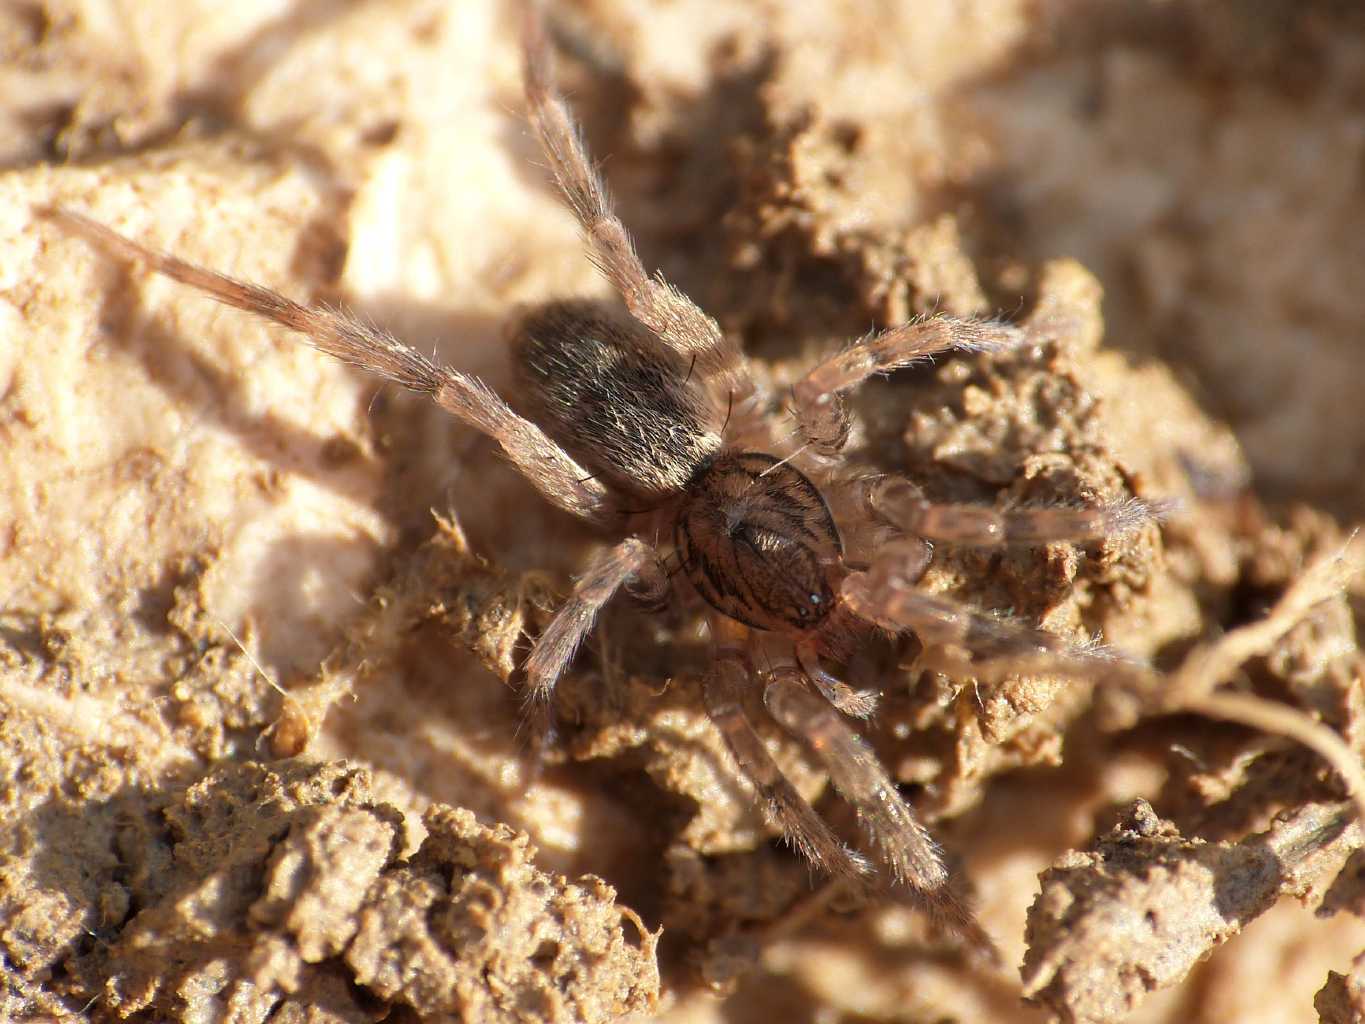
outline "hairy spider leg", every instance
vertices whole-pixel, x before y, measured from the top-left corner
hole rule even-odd
[[[817,453],[830,459],[843,450],[852,426],[842,397],[874,375],[888,373],[940,353],[951,351],[992,352],[1018,346],[1029,336],[1022,329],[1004,323],[938,315],[902,324],[866,337],[819,363],[792,387],[794,411],[800,437]]]
[[[539,427],[515,413],[498,395],[477,378],[438,364],[386,332],[339,311],[321,306],[307,307],[266,288],[230,277],[144,246],[83,215],[61,209],[45,211],[51,218],[117,256],[146,263],[152,270],[208,294],[211,298],[298,333],[315,349],[390,382],[432,398],[442,409],[496,441],[510,460],[549,502],[583,519],[605,522],[610,506],[606,488],[558,446]]]
[[[1085,543],[1123,536],[1165,516],[1171,511],[1171,503],[1151,503],[1138,498],[1085,507],[1060,506],[998,510],[990,507],[953,503],[928,502],[919,486],[900,478],[884,477],[863,482],[865,508],[908,534],[931,540],[978,547],[1038,544],[1057,542]]]
[[[642,264],[629,233],[612,208],[606,187],[592,162],[569,107],[553,84],[553,56],[542,20],[529,15],[523,33],[524,84],[530,119],[566,203],[577,219],[590,245],[592,259],[623,299],[632,316],[655,333],[659,340],[683,359],[696,359],[707,379],[722,382],[746,398],[754,390],[739,352],[720,330],[715,321],[678,290],[659,277],[651,277]]]
[[[814,867],[834,877],[861,881],[871,870],[867,860],[844,845],[784,775],[751,725],[742,705],[744,689],[751,683],[753,673],[743,652],[730,645],[743,636],[743,628],[712,616],[714,630],[724,643],[702,685],[708,715],[718,729],[739,769],[755,788],[769,816],[793,847]]]
[[[809,691],[801,681],[801,674],[790,668],[775,673],[764,690],[764,701],[772,716],[792,735],[804,740],[825,766],[837,791],[853,806],[870,843],[896,882],[908,886],[931,915],[998,960],[994,945],[969,908],[952,889],[950,876],[939,846],[917,818],[871,749],[839,716],[831,706]]]
[[[527,680],[525,704],[533,712],[547,704],[557,681],[567,667],[585,636],[590,632],[601,609],[622,586],[634,577],[646,577],[651,588],[661,585],[656,577],[662,577],[663,571],[651,546],[639,538],[630,537],[593,558],[585,571],[577,580],[572,594],[555,614],[546,629],[535,642],[525,666]]]
[[[851,573],[842,583],[841,596],[858,615],[891,632],[912,631],[927,647],[934,646],[933,660],[938,671],[981,679],[1024,673],[1048,674],[1078,679],[1114,678],[1138,684],[1151,674],[1139,664],[1110,649],[1097,645],[1079,647],[1056,635],[1018,623],[1003,620],[944,597],[921,591],[892,564],[883,564],[868,571]]]

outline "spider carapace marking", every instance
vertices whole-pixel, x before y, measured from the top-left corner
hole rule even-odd
[[[900,886],[980,949],[991,950],[990,940],[954,892],[940,852],[867,744],[844,718],[871,715],[876,697],[853,690],[829,671],[875,629],[916,634],[924,645],[980,650],[996,664],[1076,675],[1103,671],[1104,660],[1024,625],[1008,623],[916,587],[931,541],[975,546],[1097,540],[1151,522],[1154,509],[1138,499],[1083,509],[987,509],[929,502],[912,482],[839,469],[850,433],[844,395],[868,379],[946,351],[994,351],[1031,340],[1028,330],[996,322],[935,315],[861,339],[824,359],[791,386],[796,438],[790,458],[755,451],[790,431],[792,422],[764,423],[764,411],[776,405],[755,382],[737,345],[685,295],[646,271],[595,170],[566,103],[553,86],[550,45],[538,20],[529,18],[524,37],[524,72],[529,118],[566,204],[580,224],[592,258],[614,288],[625,309],[584,301],[557,301],[525,315],[515,336],[514,357],[526,417],[479,381],[334,308],[302,305],[270,290],[156,251],[76,213],[49,209],[56,222],[108,250],[295,332],[321,352],[428,397],[457,419],[490,437],[549,502],[619,537],[590,561],[534,646],[525,664],[527,703],[543,709],[603,606],[626,584],[664,597],[674,582],[654,548],[660,537],[672,539],[684,578],[709,605],[715,658],[700,682],[705,708],[774,824],[815,867],[852,883]],[[871,860],[845,845],[782,773],[748,718],[756,687],[769,714],[820,759],[834,788],[855,809]],[[841,516],[859,516],[883,538],[870,569],[846,565],[839,527],[813,478],[841,489]],[[753,630],[791,637],[789,656],[765,646],[761,665],[754,655]],[[802,451],[820,457],[798,465]]]
[[[822,495],[803,473],[769,455],[754,452],[722,454],[702,467],[690,483],[676,519],[674,536],[680,562],[690,582],[712,607],[749,627],[774,632],[802,633],[822,626],[834,609],[842,546],[836,524]]]

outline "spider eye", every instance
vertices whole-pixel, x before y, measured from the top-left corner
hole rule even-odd
[[[812,604],[818,605],[821,603],[822,599],[821,595],[816,593],[809,594],[809,598]]]

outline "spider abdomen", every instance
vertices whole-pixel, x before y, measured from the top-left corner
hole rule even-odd
[[[818,627],[832,612],[835,600],[832,578],[840,563],[842,545],[833,517],[821,494],[801,472],[769,455],[758,453],[723,453],[705,466],[689,484],[675,523],[675,542],[684,572],[702,597],[718,611],[753,628],[800,634]]]
[[[721,446],[720,424],[699,378],[683,360],[662,347],[647,328],[592,301],[560,301],[533,310],[523,319],[514,344],[516,368],[532,413],[541,426],[577,460],[617,490],[655,500],[680,492]]]

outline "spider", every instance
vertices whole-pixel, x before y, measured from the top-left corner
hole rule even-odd
[[[981,948],[993,947],[966,904],[955,896],[942,852],[848,718],[868,718],[876,707],[875,695],[857,691],[831,672],[871,635],[914,633],[923,644],[968,651],[977,662],[1071,674],[1090,673],[1109,656],[920,591],[914,585],[930,560],[932,542],[985,546],[1094,541],[1134,529],[1158,516],[1158,508],[1135,498],[1104,507],[1011,509],[930,503],[910,480],[860,473],[843,463],[851,422],[843,397],[866,380],[949,351],[989,353],[1029,342],[1029,331],[1001,322],[932,316],[870,335],[819,363],[791,387],[794,438],[777,437],[766,413],[775,402],[757,386],[736,343],[682,293],[645,270],[590,158],[568,106],[553,84],[552,54],[544,28],[533,16],[523,35],[524,81],[530,120],[565,202],[580,224],[590,255],[625,307],[579,300],[557,301],[525,313],[514,333],[513,358],[528,418],[475,378],[435,362],[381,330],[328,307],[306,307],[266,289],[153,250],[77,213],[54,209],[47,214],[108,250],[297,333],[312,347],[387,381],[429,396],[445,411],[490,437],[551,504],[621,537],[590,560],[568,598],[533,645],[525,666],[527,709],[544,715],[555,687],[604,605],[622,588],[660,602],[679,589],[702,598],[714,643],[714,660],[701,682],[705,708],[775,824],[812,866],[839,880],[887,879]],[[760,684],[765,708],[782,727],[806,742],[859,819],[870,856],[847,846],[779,770],[745,711],[746,693]]]

